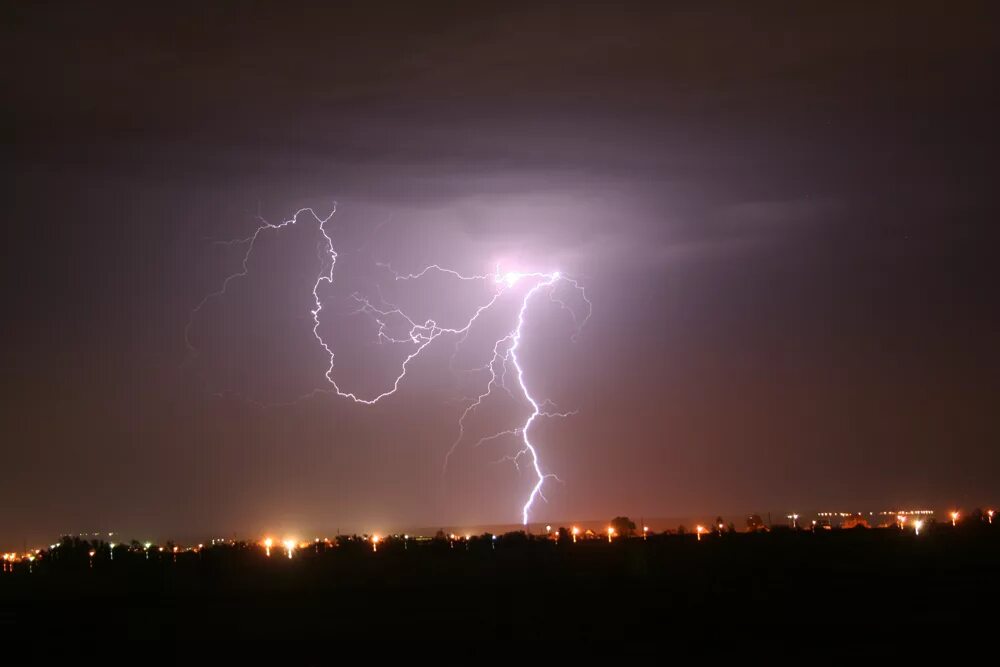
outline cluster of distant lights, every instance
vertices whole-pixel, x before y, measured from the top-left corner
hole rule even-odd
[[[934,515],[934,510],[901,510],[894,512],[880,512],[879,515],[894,515],[901,528],[906,526],[910,517]],[[321,543],[321,539],[317,538],[312,542],[298,542],[293,539],[286,539],[281,542],[281,547],[288,558],[292,558],[296,548],[303,549]],[[597,539],[599,534],[590,529],[584,530],[577,526],[572,526],[568,531],[574,544],[580,539]],[[816,516],[825,517],[844,517],[863,516],[862,513],[820,512]],[[271,549],[277,544],[273,538],[267,537],[259,543],[265,550],[267,556],[271,557]],[[377,552],[379,544],[386,539],[376,533],[365,539],[371,543],[373,552]],[[460,536],[452,533],[447,536],[450,542],[461,541],[469,542],[474,537],[470,534]],[[702,536],[713,531],[699,523],[695,528],[696,540],[700,541]],[[614,526],[608,525],[605,533],[609,543],[620,536]],[[925,523],[924,519],[919,518],[909,522],[918,536]],[[957,511],[950,511],[948,516],[954,528],[962,515]],[[552,525],[546,525],[546,534],[551,537],[559,537],[560,532],[553,532]],[[645,525],[641,529],[641,536],[644,541],[652,530]],[[988,509],[985,514],[991,525],[994,514],[994,510]],[[720,534],[725,531],[725,524],[720,522],[714,527]],[[786,517],[797,522],[801,515],[793,513]],[[405,543],[412,538],[408,534],[401,536]],[[498,535],[490,535],[491,541],[497,541]],[[323,539],[324,544],[331,544],[329,539]],[[815,519],[812,523],[816,525]]]
[[[312,542],[286,538],[279,541],[271,537],[265,537],[255,544],[264,549],[266,557],[271,557],[273,553],[292,559],[296,551],[321,545],[329,547],[334,545],[329,538],[315,538]],[[114,560],[114,550],[124,548],[130,552],[142,552],[148,560],[149,552],[177,554],[182,553],[198,553],[206,547],[204,543],[186,547],[172,546],[168,547],[156,545],[147,541],[136,548],[112,542],[107,543],[110,560]],[[911,526],[917,536],[926,524],[925,517],[935,514],[933,510],[898,510],[878,512],[880,516],[893,517],[900,530]],[[26,562],[30,564],[45,557],[43,549],[38,548],[25,552],[7,552],[0,554],[5,572],[14,563]],[[591,529],[583,529],[578,526],[573,526],[567,531],[574,544],[579,540],[592,540],[600,538],[600,534]],[[815,515],[822,518],[843,518],[864,517],[864,513],[820,512]],[[376,534],[364,536],[363,541],[370,543],[373,552],[377,552],[379,546],[389,538]],[[446,536],[451,543],[463,541],[469,543],[474,536],[468,533],[460,535],[452,533]],[[610,543],[621,536],[614,526],[608,525],[604,533]],[[694,529],[697,541],[701,541],[702,536],[714,531],[699,523]],[[961,512],[952,509],[947,515],[949,521],[955,528],[962,517]],[[424,540],[429,538],[415,538],[408,534],[390,536],[394,539],[402,539],[405,545],[412,539]],[[212,539],[209,543],[213,546],[220,544],[237,545],[236,540]],[[645,541],[652,529],[644,524],[641,528],[641,538]],[[990,525],[996,512],[992,509],[987,509],[984,515]],[[546,532],[549,537],[560,537],[560,532],[553,532],[552,525],[546,525]],[[796,525],[801,515],[793,513],[785,516]],[[719,523],[714,527],[720,534],[725,531],[725,524]],[[55,551],[61,547],[58,543],[49,545],[49,551]],[[92,549],[87,553],[92,560],[97,555],[97,551]],[[492,533],[489,538],[494,544],[500,537]],[[813,529],[817,528],[817,520],[812,520]],[[872,511],[867,516],[875,516]]]
[[[205,543],[198,543],[197,545],[184,547],[174,546],[168,547],[156,545],[147,541],[137,548],[113,542],[106,543],[110,560],[114,560],[115,551],[123,549],[130,552],[144,553],[148,559],[149,552],[162,553],[167,552],[175,555],[181,553],[197,553],[205,548]],[[40,560],[45,557],[46,551],[40,548],[21,553],[17,552],[0,553],[0,560],[6,563],[11,563]],[[49,544],[48,553],[54,552],[61,548],[60,543]],[[98,553],[96,549],[91,548],[87,553],[92,560]],[[223,542],[223,540],[211,540],[212,545]]]
[[[279,542],[271,537],[265,537],[256,544],[264,549],[267,557],[272,557],[272,549],[276,549],[283,555],[291,559],[296,551],[319,546],[333,547],[334,543],[328,538],[315,538],[312,542],[306,541],[299,541],[293,538],[287,538]],[[389,538],[376,534],[364,536],[363,541],[370,543],[373,552],[377,552],[379,545],[384,543]],[[453,533],[447,536],[450,542],[461,540],[468,542],[474,537],[470,534],[466,534],[463,538]],[[413,538],[408,534],[402,535],[392,535],[393,539],[402,539],[405,546]],[[495,542],[499,537],[492,534],[491,539]]]
[[[883,516],[901,515],[914,516],[922,515],[927,516],[933,515],[935,512],[932,510],[921,509],[923,510],[891,510],[878,512],[878,515]],[[844,518],[864,516],[865,512],[858,512],[854,513],[846,512],[819,512],[816,516],[831,518],[837,517]],[[874,516],[875,512],[868,512],[867,516]]]

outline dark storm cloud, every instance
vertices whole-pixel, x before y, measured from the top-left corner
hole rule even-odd
[[[8,66],[4,117],[16,131],[9,149],[7,321],[4,330],[4,435],[10,445],[0,477],[1,503],[23,509],[0,519],[0,539],[111,525],[123,531],[207,531],[222,527],[359,527],[509,520],[526,481],[507,467],[489,465],[497,451],[463,449],[448,477],[440,474],[441,456],[453,437],[456,387],[438,369],[449,349],[419,365],[400,402],[366,411],[323,398],[281,411],[210,399],[186,372],[182,330],[192,307],[239,263],[209,240],[245,237],[258,210],[273,222],[304,206],[339,206],[333,235],[344,255],[343,287],[371,289],[380,261],[407,272],[434,261],[477,272],[497,261],[569,271],[584,278],[595,304],[595,317],[572,346],[549,318],[535,330],[540,386],[581,415],[545,429],[546,460],[567,482],[553,490],[547,518],[730,511],[798,504],[981,502],[997,489],[989,448],[996,439],[997,322],[993,278],[996,26],[989,3],[841,5],[570,4],[566,5],[347,4],[297,8],[219,3],[206,7],[52,4],[11,7],[2,43]],[[307,292],[315,247],[307,234],[267,239],[255,273],[200,322],[213,381],[276,396],[309,387],[317,351],[310,341]]]

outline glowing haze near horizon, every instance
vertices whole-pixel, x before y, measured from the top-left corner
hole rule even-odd
[[[517,355],[525,386],[544,412],[575,412],[531,422],[547,498],[531,504],[530,523],[998,503],[1000,312],[996,307],[996,170],[1000,110],[992,96],[1000,45],[988,3],[339,3],[294,9],[223,4],[18,3],[8,10],[1,39],[12,66],[5,89],[5,123],[14,129],[2,159],[8,175],[0,369],[0,549],[20,548],[65,532],[112,531],[140,541],[518,524],[536,480],[514,433],[533,411],[507,363],[507,392],[499,389],[464,419],[464,437],[455,447],[459,417],[484,389],[494,344],[508,335],[533,281],[460,280],[443,272],[394,280],[436,264],[465,276],[557,271],[581,284],[595,306],[579,335],[577,322],[545,293],[533,296],[526,310]],[[305,207],[324,217],[337,258],[332,281],[321,283],[317,333],[335,354],[332,376],[345,393],[374,398],[392,386],[414,344],[392,303],[414,322],[457,328],[502,291],[463,337],[443,333],[408,363],[396,393],[369,406],[335,395],[326,376],[331,357],[313,332],[316,276],[330,275],[330,250],[316,223],[262,233],[248,264],[249,271],[201,309],[184,341],[192,308],[242,267],[244,237]],[[570,288],[556,294],[582,320],[585,305]]]

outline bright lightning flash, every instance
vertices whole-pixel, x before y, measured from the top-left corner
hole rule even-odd
[[[393,382],[380,393],[367,397],[342,389],[334,378],[335,353],[319,332],[323,304],[319,291],[324,284],[332,285],[338,256],[326,227],[336,211],[335,206],[327,216],[321,217],[311,208],[302,208],[288,219],[274,225],[258,217],[260,224],[250,237],[225,242],[226,246],[246,246],[239,271],[226,277],[219,289],[206,295],[192,311],[185,329],[185,341],[192,355],[198,353],[191,337],[195,319],[210,301],[224,297],[230,284],[248,274],[248,266],[256,244],[263,233],[282,229],[297,224],[301,216],[308,215],[316,222],[323,239],[321,250],[323,265],[312,288],[314,306],[311,310],[313,335],[328,357],[328,364],[324,375],[331,388],[314,390],[297,401],[322,392],[331,392],[357,403],[371,405],[396,393],[407,373],[409,363],[435,340],[446,334],[455,337],[455,350],[466,338],[479,317],[522,281],[533,281],[531,287],[524,292],[513,328],[495,341],[489,363],[478,370],[489,372],[490,377],[484,389],[464,410],[458,421],[459,434],[445,457],[445,463],[465,437],[465,419],[484,402],[498,386],[509,392],[506,386],[507,364],[512,367],[522,398],[531,412],[520,426],[481,438],[476,446],[506,436],[519,437],[522,446],[515,454],[504,457],[520,469],[519,459],[528,457],[535,481],[528,497],[520,510],[523,523],[528,524],[530,511],[537,497],[544,500],[543,487],[547,479],[558,479],[554,474],[544,472],[536,446],[530,438],[531,427],[540,417],[566,417],[576,413],[548,411],[551,401],[537,399],[529,390],[519,355],[524,327],[530,303],[544,293],[553,303],[568,311],[576,324],[577,334],[590,317],[592,306],[581,283],[558,272],[501,272],[499,265],[492,274],[466,275],[436,264],[428,266],[416,273],[398,274],[385,264],[378,264],[398,281],[417,280],[432,272],[440,273],[459,281],[480,281],[491,288],[489,298],[475,309],[468,319],[453,326],[443,326],[431,319],[421,322],[415,321],[398,307],[379,298],[379,306],[357,294],[351,295],[358,305],[357,312],[370,316],[378,326],[378,338],[380,342],[413,346],[413,350],[405,357]],[[584,318],[580,320],[577,313],[554,294],[561,285],[576,291],[584,305]],[[386,333],[390,320],[405,322],[409,329],[406,335],[398,337]]]

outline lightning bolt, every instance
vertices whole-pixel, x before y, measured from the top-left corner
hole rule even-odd
[[[523,280],[535,283],[522,295],[514,327],[494,342],[489,363],[472,371],[488,371],[490,377],[483,390],[466,406],[458,420],[458,434],[444,458],[444,471],[451,456],[465,438],[467,417],[484,404],[498,387],[514,397],[506,383],[508,365],[512,366],[523,401],[531,412],[521,425],[480,438],[475,447],[508,436],[520,439],[521,447],[515,454],[503,457],[499,461],[510,461],[520,470],[519,459],[529,457],[534,478],[532,489],[521,509],[522,522],[527,525],[531,509],[537,497],[546,500],[542,490],[547,479],[559,479],[555,474],[544,472],[536,445],[531,440],[531,427],[540,418],[563,418],[571,416],[576,412],[556,412],[545,409],[553,402],[537,398],[529,391],[519,353],[529,305],[544,291],[550,301],[569,313],[574,323],[573,341],[591,316],[592,304],[580,282],[557,272],[501,272],[499,265],[493,273],[467,275],[437,264],[428,265],[415,273],[400,274],[385,263],[376,263],[397,281],[419,280],[432,273],[439,273],[458,281],[479,281],[492,288],[490,297],[477,306],[469,318],[456,326],[443,326],[431,318],[421,322],[412,318],[396,305],[388,302],[380,294],[377,303],[356,292],[350,296],[356,305],[354,313],[370,316],[377,326],[376,336],[379,343],[413,346],[413,350],[405,357],[394,380],[381,392],[367,397],[342,389],[334,377],[335,352],[319,331],[323,306],[320,291],[324,284],[332,285],[338,255],[326,226],[336,211],[336,203],[328,215],[320,216],[311,208],[301,208],[290,218],[276,224],[268,222],[258,215],[259,225],[250,236],[219,243],[245,247],[239,270],[225,277],[218,289],[207,294],[191,311],[184,330],[184,339],[192,359],[199,352],[192,339],[192,331],[198,316],[211,301],[224,298],[231,283],[248,275],[251,257],[261,235],[298,224],[300,217],[308,215],[317,223],[322,239],[318,249],[322,266],[312,287],[313,305],[311,311],[313,336],[329,359],[324,376],[329,385],[299,397],[296,401],[311,397],[319,393],[332,393],[360,404],[372,405],[396,393],[407,374],[410,363],[438,338],[447,335],[455,338],[453,358],[480,317]],[[585,308],[583,320],[555,291],[562,284],[578,293]],[[410,328],[403,337],[389,333],[391,320],[405,323]]]

